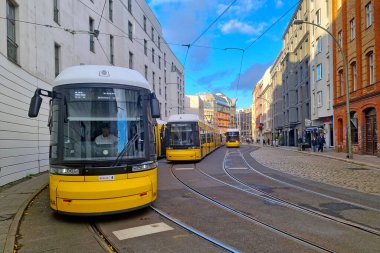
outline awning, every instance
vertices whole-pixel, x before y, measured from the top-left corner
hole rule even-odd
[[[316,127],[309,127],[305,129],[304,130],[304,131],[311,132],[317,132],[318,130],[318,128]]]

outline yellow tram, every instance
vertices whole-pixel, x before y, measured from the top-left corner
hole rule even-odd
[[[198,115],[190,114],[179,114],[177,115],[173,115],[169,117],[166,129],[167,129],[166,138],[167,138],[166,157],[167,161],[196,161],[200,160],[220,146],[222,145],[222,139],[217,129],[205,123],[199,119]]]
[[[80,215],[95,215],[117,213],[147,206],[157,198],[157,165],[154,147],[153,118],[160,117],[159,103],[145,78],[136,71],[124,68],[109,66],[82,65],[71,67],[61,72],[54,82],[53,91],[37,89],[31,101],[29,112],[29,117],[37,117],[42,100],[41,95],[51,98],[50,104],[49,125],[51,133],[50,152],[50,190],[50,207],[58,213]]]
[[[227,129],[226,132],[226,147],[230,148],[231,147],[240,147],[240,142],[239,129]]]
[[[155,134],[155,149],[157,157],[157,158],[161,158],[165,157],[165,151],[166,149],[165,144],[165,140],[166,126],[167,122],[159,119],[156,119],[156,122],[154,130]]]

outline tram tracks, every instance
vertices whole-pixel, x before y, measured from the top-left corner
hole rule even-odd
[[[354,222],[333,216],[313,209],[302,206],[280,198],[267,193],[259,188],[251,185],[236,177],[229,172],[225,165],[225,158],[223,161],[223,169],[226,175],[233,180],[238,183],[249,189],[249,190],[243,188],[235,185],[230,184],[224,181],[214,177],[200,169],[197,169],[199,172],[212,179],[230,187],[234,188],[247,193],[268,201],[272,201],[278,204],[306,213],[331,220],[335,222],[349,226],[375,235],[380,236],[380,231],[364,225]],[[247,166],[251,168],[251,166],[244,160]],[[353,205],[356,203],[348,202]],[[380,210],[374,209],[379,212]],[[226,159],[227,152],[225,157]]]
[[[305,246],[311,249],[324,252],[335,252],[327,248],[297,235],[295,235],[282,229],[278,228],[251,215],[249,215],[217,200],[203,193],[186,183],[181,178],[177,176],[173,169],[175,165],[170,165],[170,172],[175,179],[182,184],[186,188],[197,196],[218,207],[239,217],[261,226],[271,231],[287,238]]]

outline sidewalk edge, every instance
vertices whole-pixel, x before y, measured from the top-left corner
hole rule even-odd
[[[16,237],[19,227],[20,222],[24,212],[33,199],[48,186],[49,182],[45,183],[44,183],[42,187],[37,190],[26,199],[23,204],[19,207],[17,212],[14,217],[10,226],[8,232],[5,242],[4,251],[2,252],[7,253],[14,253],[14,246],[16,241]]]

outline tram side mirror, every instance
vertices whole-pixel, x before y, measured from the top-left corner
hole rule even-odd
[[[40,97],[39,93],[39,89],[37,89],[34,94],[34,95],[31,99],[28,115],[29,117],[33,118],[37,117],[40,109],[41,105],[43,99]]]
[[[151,99],[151,113],[153,118],[160,118],[160,107],[158,99],[157,99],[154,94]]]

